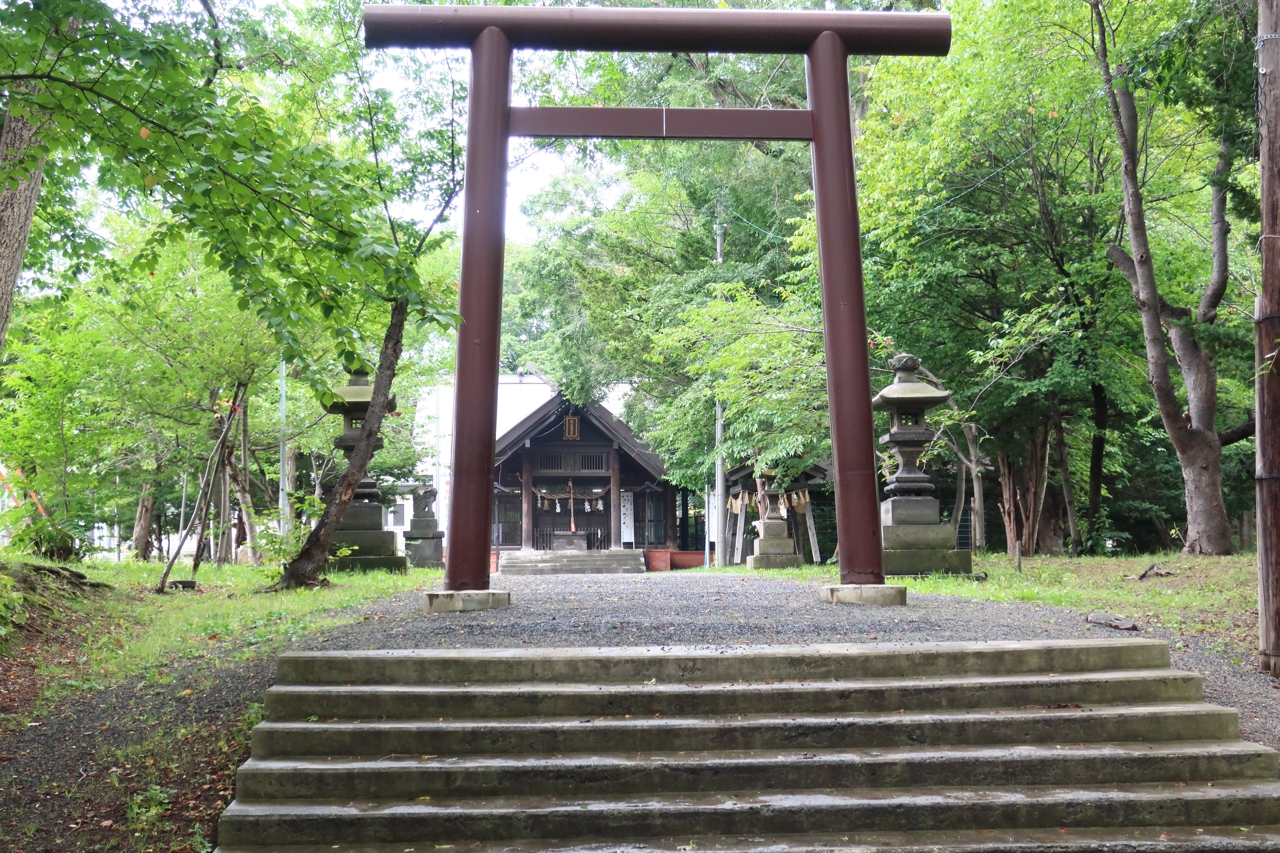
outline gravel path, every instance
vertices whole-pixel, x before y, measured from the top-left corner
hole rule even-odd
[[[406,594],[376,606],[368,620],[310,637],[298,648],[325,649],[558,646],[706,645],[1011,640],[1114,637],[1156,637],[1184,647],[1172,655],[1175,668],[1202,673],[1207,701],[1240,709],[1242,737],[1280,749],[1280,682],[1256,671],[1253,657],[1214,651],[1206,642],[1160,629],[1127,632],[1086,625],[1083,613],[1025,602],[1006,603],[913,593],[906,608],[877,608],[820,603],[817,592],[822,583],[759,576],[681,573],[635,575],[517,576],[495,579],[495,587],[511,590],[514,602],[511,608],[477,613],[421,615],[421,594]]]

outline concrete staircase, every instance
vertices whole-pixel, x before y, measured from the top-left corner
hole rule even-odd
[[[512,649],[293,653],[280,656],[277,685],[268,692],[268,720],[254,730],[252,758],[238,771],[236,796],[219,823],[220,853],[330,853],[614,851],[950,851],[954,853],[1129,851],[1280,851],[1280,792],[1275,751],[1239,741],[1236,711],[1203,703],[1199,676],[1170,669],[1167,645],[1146,639],[1067,642],[635,649]]]
[[[499,572],[511,575],[644,573],[646,569],[643,550],[615,549],[611,550],[575,551],[555,551],[525,550],[499,551]]]

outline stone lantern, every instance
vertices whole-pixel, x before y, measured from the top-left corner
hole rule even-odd
[[[384,529],[384,508],[381,502],[382,495],[376,484],[366,471],[333,537],[331,548],[349,547],[356,549],[349,556],[331,558],[328,565],[335,570],[378,570],[402,572],[407,570],[407,558],[397,555],[395,532]],[[325,408],[328,413],[342,415],[344,431],[334,441],[335,448],[341,450],[349,462],[357,444],[372,397],[372,389],[367,372],[361,369],[352,372],[347,385],[334,391],[338,399]],[[375,452],[385,446],[381,436],[374,438],[373,447]],[[395,410],[395,397],[388,401],[388,411]]]
[[[897,469],[887,480],[885,491],[889,497],[881,505],[884,574],[911,575],[939,572],[971,572],[971,552],[955,550],[955,530],[951,524],[941,524],[939,502],[932,494],[935,488],[917,463],[936,433],[926,425],[925,415],[928,410],[949,401],[951,393],[920,381],[916,373],[920,366],[919,358],[909,354],[899,354],[889,364],[895,372],[895,381],[873,398],[873,410],[887,412],[890,417],[890,431],[879,439],[897,462]]]

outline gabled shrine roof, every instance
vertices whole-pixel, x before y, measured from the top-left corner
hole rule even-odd
[[[560,391],[556,394],[497,439],[495,450],[495,465],[500,464],[522,448],[526,439],[531,439],[572,411],[577,412],[611,440],[617,443],[619,449],[627,454],[657,479],[664,479],[666,474],[663,460],[622,421],[598,404],[590,403],[583,405],[572,404]]]

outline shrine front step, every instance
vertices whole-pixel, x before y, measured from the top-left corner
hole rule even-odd
[[[644,573],[646,569],[643,550],[629,549],[613,549],[585,551],[544,551],[538,550],[498,551],[498,568],[500,573],[511,575],[583,574],[619,574]]]
[[[697,850],[718,853],[1037,853],[1258,853],[1280,853],[1280,828],[1260,826],[1212,826],[1182,829],[1170,827],[1010,829],[885,832],[860,832],[759,837],[697,836]],[[660,837],[631,839],[624,843],[614,841],[552,842],[533,841],[484,843],[479,841],[467,847],[467,853],[670,853],[689,853],[691,838]],[[333,844],[312,845],[273,845],[266,847],[223,846],[222,853],[332,853]],[[364,844],[346,847],[339,853],[438,853],[436,844],[407,845],[402,842],[391,844]]]
[[[1142,638],[1103,641],[706,648],[420,650],[285,654],[267,701],[268,720],[254,730],[252,757],[238,772],[236,798],[219,823],[220,853],[367,853],[446,849],[515,853],[718,850],[751,853],[831,850],[1083,853],[1087,851],[1280,851],[1280,787],[1276,752],[1240,741],[1235,711],[1203,703],[1199,676],[1170,669],[1167,645]]]

